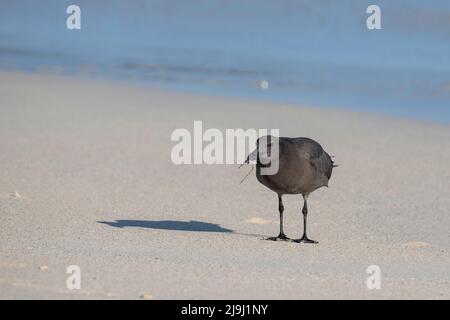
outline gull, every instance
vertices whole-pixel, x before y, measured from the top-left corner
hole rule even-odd
[[[256,144],[256,148],[247,158],[244,164],[248,164],[252,161],[256,161],[256,176],[258,181],[271,190],[277,193],[278,197],[278,207],[280,219],[280,232],[278,236],[267,238],[267,240],[291,240],[285,234],[283,230],[283,216],[284,208],[282,200],[282,196],[288,194],[298,194],[302,195],[304,201],[302,210],[304,227],[302,238],[293,241],[300,243],[318,243],[317,241],[309,239],[307,235],[307,222],[308,208],[307,201],[310,194],[314,191],[322,187],[328,187],[328,183],[331,177],[333,168],[336,166],[330,156],[322,147],[319,143],[309,138],[301,137],[295,138],[266,136],[258,139]],[[273,166],[278,167],[278,171],[264,173],[263,170]]]

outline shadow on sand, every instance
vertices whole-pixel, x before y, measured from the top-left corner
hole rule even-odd
[[[231,233],[234,231],[229,229],[223,228],[220,225],[216,224],[198,221],[189,221],[163,220],[154,221],[140,220],[118,220],[114,221],[99,221],[97,222],[108,225],[117,228],[132,227],[167,230],[180,231],[210,232],[218,232]]]

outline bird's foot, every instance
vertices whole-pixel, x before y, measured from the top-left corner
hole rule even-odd
[[[282,233],[278,235],[279,236],[273,237],[265,238],[265,240],[274,241],[290,241],[291,239],[286,236],[286,235]]]
[[[308,238],[308,237],[304,235],[302,238],[294,240],[294,242],[301,243],[318,244],[318,241],[312,240]]]

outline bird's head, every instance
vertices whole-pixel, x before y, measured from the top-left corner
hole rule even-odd
[[[258,164],[262,167],[269,167],[271,164],[271,162],[278,160],[279,148],[279,138],[274,136],[269,135],[267,136],[263,136],[257,139],[256,144],[257,148],[256,149],[256,159]]]
[[[277,173],[279,168],[279,138],[277,137],[268,135],[259,138],[256,142],[256,149],[247,157],[246,163],[250,163],[248,162],[256,160],[257,169],[258,167],[261,171],[261,175],[273,175]]]

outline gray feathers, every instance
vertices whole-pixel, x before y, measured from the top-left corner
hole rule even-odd
[[[259,182],[280,195],[287,194],[300,194],[307,195],[319,188],[324,186],[328,186],[328,182],[331,177],[334,164],[331,158],[316,141],[308,138],[294,138],[278,137],[279,148],[278,173],[271,175],[267,175],[261,174],[261,167],[267,167],[261,164],[258,151],[260,147],[261,138],[257,142],[257,149],[248,156],[246,163],[257,159],[256,168],[256,175]],[[270,156],[271,146],[269,141],[267,149]]]

